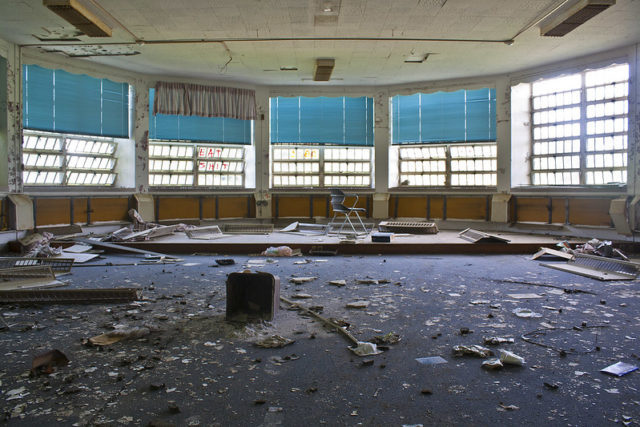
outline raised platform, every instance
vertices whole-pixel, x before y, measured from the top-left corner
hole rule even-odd
[[[511,241],[507,243],[471,243],[459,237],[457,231],[444,230],[437,234],[425,235],[395,235],[391,242],[385,243],[372,242],[370,236],[356,240],[342,240],[337,237],[320,235],[285,232],[276,232],[264,235],[244,234],[224,235],[214,240],[200,240],[190,239],[182,232],[148,241],[126,243],[121,245],[157,252],[173,254],[211,253],[232,254],[257,254],[272,246],[288,246],[294,249],[300,249],[305,255],[313,249],[334,252],[338,254],[510,254],[534,254],[541,246],[552,247],[559,243],[559,238],[546,236],[511,233],[491,233]],[[581,239],[571,239],[570,244],[583,243]]]

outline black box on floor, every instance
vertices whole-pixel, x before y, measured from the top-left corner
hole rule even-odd
[[[277,313],[279,307],[280,291],[280,280],[278,276],[263,272],[253,273],[236,272],[229,274],[226,284],[226,319],[234,321],[247,321],[272,320]]]
[[[394,233],[386,232],[376,232],[371,235],[371,238],[372,242],[391,242]]]

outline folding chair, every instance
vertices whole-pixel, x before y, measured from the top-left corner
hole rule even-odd
[[[359,213],[366,213],[366,209],[356,207],[359,197],[357,194],[348,194],[338,189],[330,189],[332,211],[334,212],[333,218],[327,226],[326,230],[328,235],[337,218],[338,214],[343,214],[344,218],[337,233],[338,235],[342,234],[344,227],[348,223],[353,234],[358,235],[363,234],[367,235],[369,234],[361,218]],[[351,214],[355,214],[358,221],[359,225],[363,230],[359,232],[355,227],[350,217]],[[344,205],[346,197],[355,197],[355,200],[350,207]]]

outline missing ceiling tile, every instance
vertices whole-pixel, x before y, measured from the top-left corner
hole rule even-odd
[[[42,31],[38,33],[32,35],[36,38],[41,41],[80,41],[79,36],[83,35],[82,32],[74,29],[70,29],[62,27],[42,27]]]
[[[406,57],[405,56],[404,62],[407,63],[422,63],[428,58],[429,54],[427,53],[428,54],[424,54],[418,55],[412,54]]]
[[[316,26],[337,25],[338,21],[338,15],[315,15],[314,18],[314,25]]]

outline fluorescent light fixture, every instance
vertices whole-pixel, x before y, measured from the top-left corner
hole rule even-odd
[[[573,0],[561,7],[542,21],[540,28],[542,36],[551,36],[560,37],[565,35],[576,28],[616,3],[616,0]]]
[[[282,71],[297,71],[298,69],[297,67],[293,66],[281,66],[280,69]]]
[[[43,5],[45,6],[81,31],[88,36],[93,37],[112,37],[112,29],[97,16],[78,0],[43,0]]]

